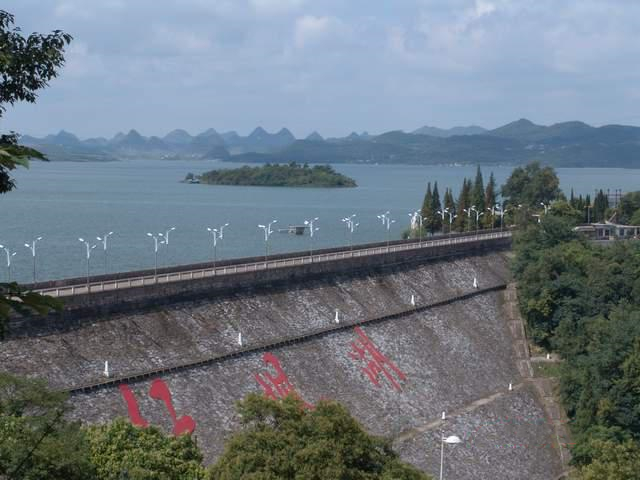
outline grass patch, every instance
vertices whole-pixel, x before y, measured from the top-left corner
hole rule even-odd
[[[539,377],[554,378],[560,377],[561,369],[561,363],[555,362],[532,362],[535,377]]]

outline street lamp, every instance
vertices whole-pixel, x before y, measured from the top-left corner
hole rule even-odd
[[[353,235],[354,231],[359,225],[359,223],[355,223],[354,217],[355,219],[356,215],[357,214],[353,214],[340,220],[344,222],[348,232],[350,233],[350,249],[352,252],[353,248]]]
[[[475,212],[476,220],[476,233],[478,232],[479,228],[479,217],[483,215],[485,213],[478,211],[475,205],[473,205],[470,209],[470,211]]]
[[[158,233],[159,237],[163,238],[164,243],[167,247],[167,264],[169,263],[168,254],[169,238],[169,234],[176,229],[175,227],[171,227],[168,229],[163,233]]]
[[[36,245],[38,241],[42,240],[43,236],[39,236],[33,240],[31,244],[27,243],[23,245],[29,249],[30,249],[32,255],[33,261],[33,283],[35,286],[36,282]]]
[[[441,452],[440,473],[440,477],[439,475],[440,480],[443,480],[444,453],[444,444],[446,443],[452,445],[458,444],[462,442],[460,438],[454,435],[445,438],[443,433],[441,436]]]
[[[12,257],[16,255],[17,252],[11,252],[8,248],[3,245],[0,245],[0,249],[4,250],[6,254],[7,272],[7,282],[10,283],[11,281],[11,261]]]
[[[504,216],[510,209],[505,209],[498,204],[497,204],[493,207],[496,214],[497,213],[500,217],[500,227],[501,231],[503,230]]]
[[[217,241],[221,239],[222,239],[222,234],[219,229],[215,229],[213,228],[207,227],[207,231],[211,233],[212,237],[213,265],[213,271],[215,276],[216,261],[217,259]]]
[[[268,266],[267,260],[269,253],[269,238],[273,232],[272,228],[271,228],[273,224],[277,223],[277,220],[273,220],[266,225],[266,226],[261,224],[257,227],[263,229],[264,234],[265,248],[265,268],[269,267]]]
[[[154,280],[156,284],[157,282],[157,265],[158,253],[159,245],[164,244],[166,244],[164,240],[159,242],[160,238],[162,238],[164,234],[160,233],[157,236],[152,234],[148,232],[147,235],[148,236],[154,239],[154,256],[155,260],[154,267]]]
[[[82,238],[78,238],[79,241],[83,243],[86,247],[86,275],[87,289],[87,293],[90,293],[89,281],[90,277],[90,263],[91,251],[96,248],[96,244],[92,245],[87,241],[86,241]]]
[[[390,228],[391,224],[395,223],[395,220],[390,219],[390,213],[391,212],[387,211],[385,213],[378,215],[377,214],[377,218],[381,220],[382,224],[386,227],[387,234],[387,238],[386,242],[387,246],[387,253],[389,250],[389,244]]]
[[[110,232],[101,237],[99,236],[95,238],[99,241],[102,242],[104,254],[104,272],[106,275],[107,271],[107,243],[108,237],[112,235],[115,232]]]
[[[310,251],[311,263],[313,263],[313,240],[314,232],[318,231],[320,229],[314,226],[315,222],[319,220],[319,217],[312,218],[314,219],[304,221],[304,225],[309,227],[310,235]]]
[[[452,212],[449,208],[445,208],[444,212],[445,211],[449,217],[449,236],[451,236],[452,229],[452,225],[453,219],[457,218],[457,215]]]
[[[473,206],[468,209],[463,209],[463,212],[467,214],[468,220],[468,222],[466,223],[470,224],[471,220],[471,214],[473,210],[471,209],[476,208]]]
[[[441,209],[443,210],[438,210],[436,213],[441,216],[443,226],[444,224],[445,216],[447,212],[446,209]],[[444,230],[444,225],[443,228]]]
[[[221,242],[221,248],[222,246],[222,241],[224,237],[224,230],[228,225],[229,227],[229,223],[225,223],[218,228],[218,238]],[[222,255],[222,252],[221,253]]]
[[[544,210],[544,214],[546,215],[547,214],[550,207],[550,205],[543,203],[545,202],[540,202],[540,205],[543,206]]]

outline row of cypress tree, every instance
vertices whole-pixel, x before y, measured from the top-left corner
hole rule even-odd
[[[497,197],[496,183],[492,171],[489,180],[485,188],[483,177],[480,167],[478,165],[475,180],[464,178],[457,199],[454,199],[452,189],[447,187],[441,201],[437,182],[433,183],[433,189],[430,181],[427,185],[427,189],[420,212],[423,218],[423,230],[427,233],[458,231],[466,231],[476,229],[476,213],[472,212],[469,216],[469,210],[472,206],[481,214],[478,219],[477,228],[492,228],[499,224],[499,218],[492,209],[496,205]],[[417,232],[411,232],[412,236],[417,236]]]

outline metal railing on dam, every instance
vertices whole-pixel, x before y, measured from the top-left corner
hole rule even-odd
[[[54,287],[36,288],[35,292],[54,297],[66,297],[96,293],[111,292],[139,287],[164,285],[195,280],[216,278],[231,275],[264,271],[270,271],[290,267],[385,255],[402,252],[432,249],[456,245],[475,244],[481,241],[496,240],[510,238],[512,234],[507,230],[492,230],[480,233],[462,234],[455,236],[417,241],[394,242],[388,245],[366,246],[356,246],[335,251],[321,252],[311,255],[301,254],[294,256],[285,255],[284,258],[267,258],[263,261],[239,261],[214,267],[190,269],[141,275],[134,271],[130,276],[123,276],[113,279],[98,279],[93,281],[59,285]]]

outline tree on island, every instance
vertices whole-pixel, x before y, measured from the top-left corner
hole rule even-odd
[[[427,480],[431,477],[402,462],[392,448],[389,440],[368,434],[344,407],[334,402],[320,401],[314,409],[306,409],[302,401],[291,395],[283,400],[276,401],[257,394],[252,394],[238,404],[238,411],[243,429],[234,435],[227,443],[223,454],[211,468],[209,480],[241,480],[250,478],[279,480],[292,479],[318,480],[335,479],[389,480]]]

